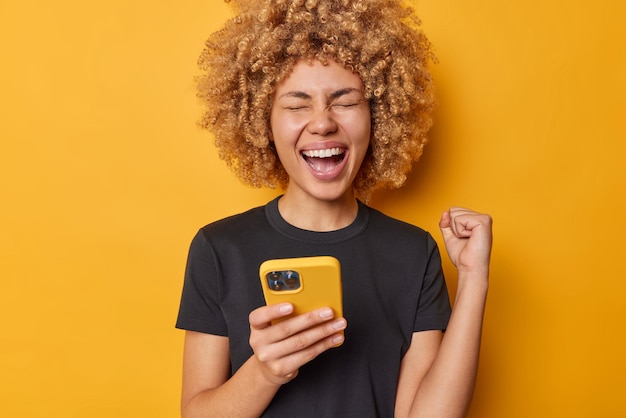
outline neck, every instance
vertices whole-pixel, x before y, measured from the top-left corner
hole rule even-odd
[[[348,193],[336,200],[321,200],[303,196],[295,196],[286,192],[280,199],[278,203],[278,208],[281,215],[285,221],[294,226],[306,230],[320,232],[326,232],[338,230],[348,226],[355,220],[358,212],[358,204],[356,199],[352,193]]]

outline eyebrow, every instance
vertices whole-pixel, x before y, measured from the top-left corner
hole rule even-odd
[[[342,96],[355,92],[363,94],[360,89],[354,88],[348,87],[350,88],[344,88],[336,91],[330,94],[329,99],[334,100]],[[307,100],[313,99],[309,94],[302,91],[290,91],[278,97],[280,98],[289,97],[302,99]]]
[[[354,88],[344,88],[332,93],[330,96],[331,99],[336,99],[344,95],[354,92],[362,93],[361,90]]]

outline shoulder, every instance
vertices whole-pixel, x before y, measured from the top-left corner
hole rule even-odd
[[[219,233],[228,233],[243,229],[248,229],[252,225],[258,225],[259,221],[265,218],[264,206],[259,206],[238,214],[232,215],[210,223],[199,229],[202,233],[211,235]]]
[[[390,216],[378,210],[368,206],[367,209],[369,212],[369,226],[374,233],[383,237],[391,237],[397,240],[402,240],[406,239],[412,241],[428,241],[432,240],[430,233],[420,227],[399,219]]]
[[[377,248],[382,249],[387,252],[396,252],[404,254],[409,253],[415,254],[416,253],[423,254],[427,257],[439,251],[437,243],[429,231],[410,223],[390,216],[376,209],[367,206],[369,214],[369,221],[367,234],[369,243]]]
[[[192,252],[213,252],[212,248],[228,246],[229,244],[238,245],[243,241],[250,241],[255,240],[257,235],[266,233],[266,229],[267,222],[263,206],[250,209],[244,212],[226,217],[207,224],[198,229],[192,240],[191,245]]]

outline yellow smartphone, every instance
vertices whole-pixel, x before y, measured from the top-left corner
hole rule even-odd
[[[260,278],[265,299],[267,305],[288,302],[292,303],[294,307],[293,316],[323,307],[329,307],[333,309],[336,318],[343,316],[340,262],[336,258],[329,256],[313,256],[308,257],[277,259],[268,260],[262,263],[259,270]]]

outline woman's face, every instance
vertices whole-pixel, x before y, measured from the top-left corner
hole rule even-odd
[[[290,178],[286,193],[299,197],[330,201],[353,196],[352,184],[362,163],[369,145],[371,125],[369,104],[363,95],[363,84],[359,76],[331,60],[326,66],[316,60],[310,63],[303,60],[296,64],[290,76],[277,86],[273,99],[270,117],[272,139],[281,162]]]

